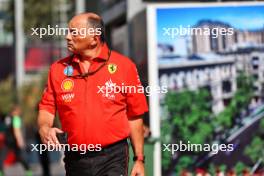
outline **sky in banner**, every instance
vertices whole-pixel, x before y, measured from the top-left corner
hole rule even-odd
[[[247,30],[255,30],[259,29],[264,28],[264,5],[258,5],[236,6],[222,6],[200,7],[184,7],[184,4],[183,7],[177,7],[161,8],[157,9],[157,14],[156,18],[157,22],[157,37],[158,43],[166,43],[176,45],[183,49],[187,46],[182,45],[187,38],[186,36],[177,36],[174,38],[164,36],[164,28],[177,28],[181,26],[185,28],[189,26],[192,27],[202,20],[207,20],[218,21],[223,22],[230,25],[236,29]]]

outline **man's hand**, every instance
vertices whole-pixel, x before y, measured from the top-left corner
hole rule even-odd
[[[44,144],[59,144],[59,142],[56,136],[56,133],[62,133],[63,131],[57,128],[52,128],[54,119],[55,117],[54,115],[44,110],[40,110],[38,116],[38,120],[39,132],[41,139]]]
[[[57,128],[52,128],[48,126],[42,126],[41,128],[40,126],[39,132],[41,139],[44,144],[59,144],[59,142],[56,136],[56,133],[63,133],[63,131]]]
[[[131,172],[131,176],[145,176],[144,165],[145,164],[141,161],[135,161],[134,165]]]

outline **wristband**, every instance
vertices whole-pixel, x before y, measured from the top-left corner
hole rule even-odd
[[[141,162],[145,163],[145,156],[143,155],[138,155],[140,156],[135,156],[133,157],[133,161],[143,161]]]

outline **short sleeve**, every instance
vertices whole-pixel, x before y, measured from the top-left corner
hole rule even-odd
[[[21,120],[19,116],[14,116],[12,122],[12,126],[15,128],[21,128],[22,124]]]
[[[127,73],[127,86],[132,86],[137,88],[137,91],[129,92],[126,93],[127,111],[127,116],[129,117],[133,117],[141,115],[148,111],[148,107],[146,98],[144,92],[144,90],[140,81],[140,79],[135,64],[132,64],[130,68]]]
[[[43,93],[42,98],[39,104],[39,110],[44,110],[54,115],[55,115],[56,111],[55,95],[54,86],[52,82],[52,66],[49,71],[47,83]]]

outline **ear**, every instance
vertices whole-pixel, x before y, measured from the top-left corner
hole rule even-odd
[[[98,45],[96,44],[100,43],[100,36],[96,35],[95,34],[92,38],[91,44],[94,45]]]

